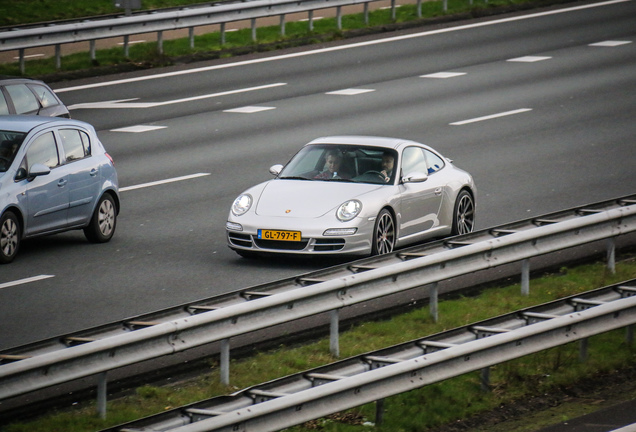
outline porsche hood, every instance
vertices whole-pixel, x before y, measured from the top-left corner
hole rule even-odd
[[[257,201],[255,211],[257,215],[271,217],[310,218],[318,218],[334,210],[344,202],[353,199],[360,199],[364,195],[382,186],[367,184],[330,181],[278,180],[267,181],[258,197],[254,197]]]

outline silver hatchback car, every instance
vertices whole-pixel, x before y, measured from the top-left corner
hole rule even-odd
[[[82,228],[88,240],[97,243],[108,242],[114,234],[120,206],[117,175],[112,159],[106,152],[93,127],[87,123],[63,118],[35,116],[0,116],[0,263],[9,263],[16,257],[22,239]]]

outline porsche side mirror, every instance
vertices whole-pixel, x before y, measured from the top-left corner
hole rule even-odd
[[[428,175],[424,173],[418,172],[412,172],[402,177],[402,183],[420,183],[425,181],[428,179]]]
[[[281,164],[277,164],[272,166],[269,168],[270,175],[271,174],[275,176],[279,175],[283,168],[283,165]]]

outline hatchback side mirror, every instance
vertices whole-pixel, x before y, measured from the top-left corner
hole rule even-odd
[[[42,176],[50,174],[51,170],[50,168],[42,164],[37,163],[39,164],[34,164],[29,171],[28,175],[28,179],[31,180],[39,176]]]

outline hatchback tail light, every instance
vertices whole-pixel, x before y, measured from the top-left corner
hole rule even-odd
[[[107,158],[112,162],[110,163],[114,165],[114,161],[112,157],[106,152],[104,153]]]

